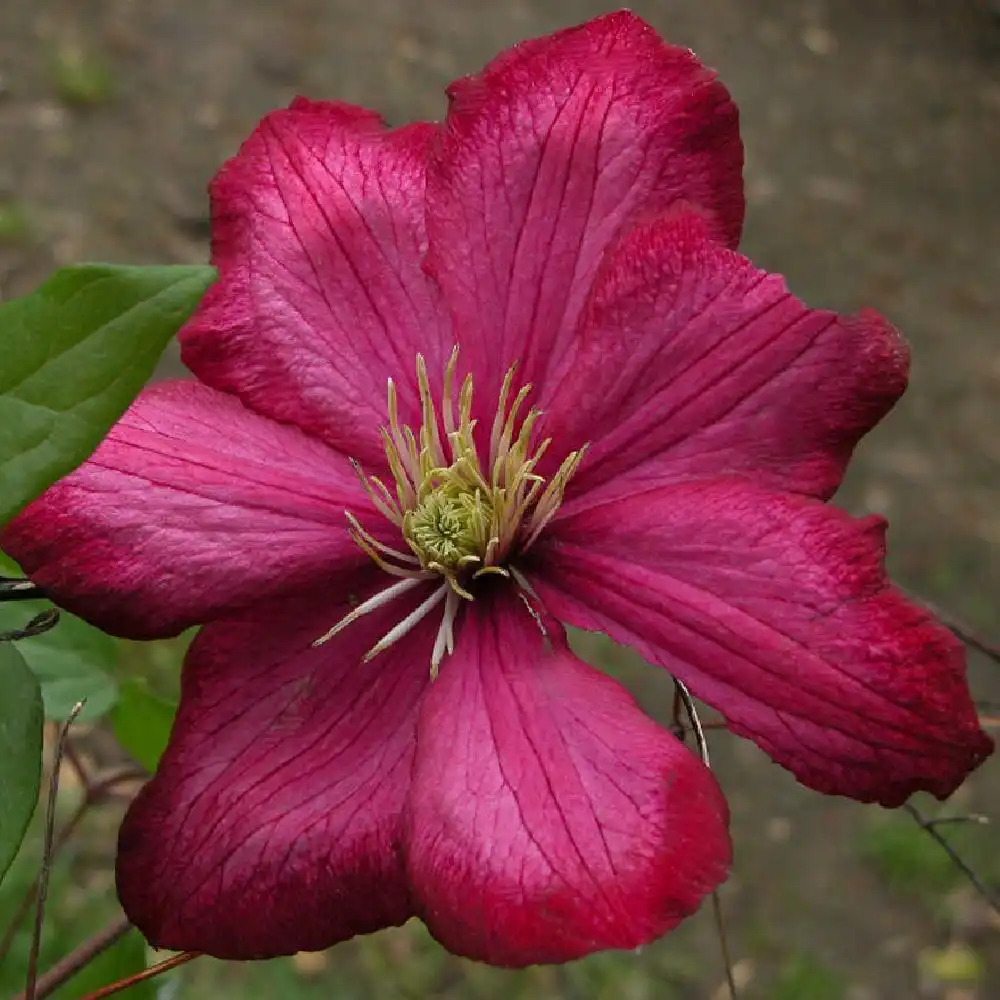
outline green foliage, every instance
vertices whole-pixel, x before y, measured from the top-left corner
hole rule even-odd
[[[534,966],[518,970],[501,969],[451,956],[435,942],[421,923],[413,919],[405,926],[353,939],[324,953],[258,963],[225,963],[203,958],[184,967],[177,996],[186,1000],[263,1000],[278,997],[299,1000],[407,1000],[430,997],[442,1000],[465,1000],[469,998],[503,998],[507,1000],[673,1000],[710,994],[699,992],[699,984],[718,979],[715,953],[707,970],[702,956],[695,951],[689,925],[638,951],[609,951],[560,966]],[[829,1000],[821,995],[807,1000]]]
[[[176,711],[176,704],[152,691],[147,682],[143,678],[129,677],[121,681],[121,698],[112,715],[115,735],[123,747],[150,772],[154,771],[166,746]]]
[[[127,267],[86,265],[60,270],[32,295],[0,305],[0,347],[4,360],[0,373],[0,525],[6,522],[46,488],[86,459],[146,382],[168,340],[193,310],[216,273],[209,267]],[[112,639],[67,615],[55,629],[23,643],[24,656],[9,643],[0,643],[0,876],[7,870],[19,847],[37,799],[40,773],[43,708],[51,717],[63,719],[77,701],[86,697],[89,716],[104,714],[116,700],[117,690],[108,672],[117,651]],[[38,611],[28,602],[0,607],[0,630],[18,629]]]
[[[61,853],[51,873],[39,966],[45,971],[122,913],[114,899],[112,876],[105,860],[98,860],[113,840],[114,815],[101,815],[98,811],[82,824],[69,847]],[[105,957],[98,958],[51,995],[58,1000],[75,1000],[86,993],[141,970],[146,964],[146,946],[137,932],[132,932],[112,947]],[[0,888],[0,937],[6,932],[21,902],[40,872],[44,818],[37,809],[22,849]],[[0,997],[18,996],[24,990],[32,933],[32,912],[22,917],[7,953],[0,961]],[[61,828],[79,804],[79,790],[62,786],[56,808],[57,828]],[[122,994],[125,1000],[154,1000],[157,984],[152,982],[134,987]]]
[[[0,247],[9,246],[14,246],[24,243],[30,235],[31,228],[25,207],[20,203],[7,199],[0,199]]]
[[[181,667],[185,653],[197,630],[191,629],[177,637],[165,640],[141,642],[120,641],[121,666],[119,674],[120,699],[111,715],[115,735],[125,750],[150,771],[155,770],[169,737],[179,697]]]
[[[146,967],[146,946],[139,932],[132,930],[110,948],[100,954],[63,986],[52,994],[53,1000],[75,1000],[84,995],[141,971]],[[154,1000],[157,996],[157,983],[152,979],[128,988],[122,995],[128,1000]]]
[[[771,994],[772,1000],[840,1000],[845,996],[846,986],[840,977],[808,953],[799,952],[793,954],[783,965]]]
[[[907,815],[887,814],[879,817],[862,835],[860,846],[862,856],[874,869],[889,888],[895,892],[929,900],[939,898],[955,886],[962,877],[954,863],[937,843]],[[948,831],[949,839],[961,839],[962,831],[956,828]]]
[[[40,783],[43,715],[41,695],[37,681],[11,642],[0,642],[0,788],[3,794],[0,809],[0,880],[5,874],[18,850],[35,807]]]
[[[118,654],[118,645],[114,639],[69,613],[63,612],[57,625],[48,631],[20,642],[17,648],[40,683],[46,718],[64,720],[78,701],[86,699],[85,707],[78,717],[82,721],[95,719],[105,714],[117,702],[118,692],[113,673]],[[35,615],[51,606],[45,601],[0,602],[0,632],[10,631],[21,627]],[[0,574],[13,576],[20,575],[20,568],[0,552]]]
[[[85,48],[77,44],[65,44],[57,50],[52,67],[55,86],[60,99],[69,106],[83,108],[96,106],[107,102],[114,97],[117,88],[113,68],[99,50]]]
[[[21,642],[19,648],[41,685],[46,719],[65,720],[78,702],[85,701],[84,707],[77,717],[78,721],[93,720],[106,714],[117,701],[118,693],[114,678],[107,671],[113,666],[116,649],[114,640],[73,616],[64,614],[55,628],[41,635]]]
[[[0,525],[9,520],[48,486],[86,459],[121,415],[149,377],[167,342],[195,308],[216,273],[207,266],[123,267],[107,265],[82,265],[61,270],[29,296],[0,305],[0,347],[4,360],[0,376]]]

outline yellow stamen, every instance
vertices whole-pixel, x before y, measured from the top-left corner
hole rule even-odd
[[[357,544],[386,572],[402,579],[349,613],[316,644],[325,642],[344,627],[426,580],[443,582],[419,606],[394,627],[365,656],[366,661],[391,646],[444,600],[444,612],[431,657],[431,674],[435,677],[445,655],[454,649],[454,627],[463,601],[476,598],[472,583],[486,576],[509,578],[523,592],[531,586],[516,565],[517,557],[531,547],[559,508],[569,482],[584,457],[586,447],[569,453],[548,482],[535,471],[552,442],[548,437],[533,448],[532,439],[542,411],[531,407],[522,419],[520,413],[532,390],[529,383],[514,391],[516,364],[510,367],[503,378],[489,438],[489,453],[480,459],[475,439],[476,421],[473,417],[473,377],[468,373],[461,382],[456,403],[459,351],[455,346],[445,367],[439,416],[424,356],[416,356],[416,371],[421,425],[417,432],[400,421],[398,392],[392,378],[387,385],[388,425],[381,430],[387,462],[394,481],[390,486],[354,465],[372,505],[399,529],[405,546],[393,547],[379,540],[348,512],[351,534]]]

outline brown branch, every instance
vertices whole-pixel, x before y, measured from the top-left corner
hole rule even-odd
[[[123,781],[141,779],[147,776],[145,770],[128,766],[112,772],[104,777],[92,782],[88,775],[83,782],[86,789],[85,797],[54,840],[50,854],[50,863],[54,862],[92,806],[98,804],[106,794]],[[37,898],[41,880],[40,872],[33,883],[29,886],[14,912],[0,943],[0,962],[4,959],[9,952],[22,923]]]
[[[124,915],[59,961],[42,976],[38,976],[38,962],[49,878],[56,856],[68,841],[90,808],[99,802],[121,782],[146,777],[145,771],[129,765],[94,779],[73,749],[69,736],[70,729],[85,704],[78,701],[60,729],[55,750],[46,808],[43,855],[40,873],[22,899],[0,945],[0,959],[7,954],[23,918],[37,898],[36,916],[29,955],[26,988],[14,1000],[43,1000],[128,932],[132,924]],[[55,832],[55,809],[62,765],[65,760],[76,771],[84,790],[84,799],[56,837]]]
[[[201,953],[193,952],[182,952],[140,972],[81,997],[80,1000],[101,1000],[114,994],[146,980],[150,979],[199,957]]]
[[[85,765],[76,748],[72,739],[66,741],[65,752],[65,760],[67,764],[71,766],[76,775],[77,779],[84,790],[85,794],[85,798],[89,798],[90,794],[91,777]]]
[[[74,976],[99,955],[121,939],[133,927],[127,917],[123,914],[101,931],[72,951],[39,977],[32,992],[26,991],[15,996],[12,1000],[43,1000]]]

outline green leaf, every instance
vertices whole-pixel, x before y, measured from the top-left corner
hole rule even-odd
[[[153,692],[145,681],[139,678],[131,677],[122,680],[120,700],[112,715],[112,721],[115,734],[122,746],[141,764],[151,772],[155,771],[163,751],[167,745],[177,706],[173,703]]]
[[[0,475],[0,525],[8,521],[53,482],[70,472],[90,455],[149,378],[166,344],[195,308],[216,273],[208,266],[132,267],[92,264],[62,269],[31,295],[0,305]]]
[[[0,879],[5,874],[17,852],[37,801],[41,772],[42,734],[43,721],[42,702],[38,682],[11,642],[0,642]]]
[[[85,706],[77,717],[78,721],[94,720],[106,714],[118,700],[118,690],[114,678],[103,670],[111,668],[117,650],[114,640],[76,618],[63,612],[57,625],[45,634],[21,641],[17,646],[41,685],[45,718],[64,721],[78,702],[85,699]]]
[[[59,622],[49,631],[18,642],[18,651],[41,684],[45,715],[49,719],[64,720],[78,701],[86,699],[85,707],[78,717],[81,721],[93,720],[107,713],[118,699],[118,692],[113,673],[118,658],[118,644],[114,639],[71,614],[61,611]],[[0,633],[22,628],[30,619],[51,605],[41,600],[0,603]],[[0,574],[12,576],[22,575],[16,564],[0,552]]]
[[[146,946],[138,931],[132,930],[108,949],[100,954],[86,965],[63,986],[52,994],[53,1000],[77,1000],[82,996],[142,971],[147,967]],[[122,995],[130,1000],[156,1000],[158,984],[155,980],[146,980],[127,989]]]

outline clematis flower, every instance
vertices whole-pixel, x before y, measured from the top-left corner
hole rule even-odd
[[[344,104],[300,101],[267,117],[211,186],[217,283],[181,336],[184,360],[197,378],[147,388],[89,462],[38,499],[3,535],[3,545],[60,603],[117,635],[148,640],[202,624],[185,662],[180,710],[160,768],[132,805],[121,830],[117,877],[124,909],[154,945],[246,959],[316,948],[418,916],[451,951],[514,967],[642,944],[672,928],[726,877],[730,861],[726,805],[713,776],[692,750],[645,715],[618,684],[569,651],[562,623],[605,632],[674,675],[811,789],[894,806],[919,789],[946,797],[991,750],[970,701],[961,646],[885,577],[883,521],[855,518],[829,504],[854,447],[904,391],[908,352],[894,328],[872,312],[849,318],[809,308],[735,251],[744,209],[737,113],[725,89],[688,51],[668,46],[637,17],[623,12],[514,48],[451,88],[447,120],[389,130],[374,113]]]

